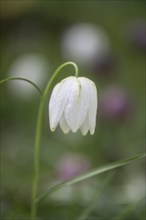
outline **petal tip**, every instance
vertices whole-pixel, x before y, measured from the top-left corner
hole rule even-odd
[[[83,136],[86,136],[88,134],[86,133],[82,133]]]
[[[56,128],[50,128],[51,131],[54,132]]]
[[[64,131],[62,130],[65,135],[66,135],[70,132],[68,131]]]
[[[90,135],[94,135],[95,131],[94,129],[94,131],[90,131]]]

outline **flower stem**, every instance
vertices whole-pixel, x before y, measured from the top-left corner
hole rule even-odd
[[[40,145],[41,137],[42,123],[43,115],[44,103],[43,98],[42,96],[40,103],[37,119],[36,129],[35,140],[34,158],[34,180],[33,184],[32,199],[32,220],[34,220],[36,219],[37,203],[36,205],[35,200],[38,190],[39,174],[39,167]]]
[[[40,94],[41,96],[42,94],[42,92],[40,88],[33,82],[28,79],[20,77],[8,77],[0,81],[0,84],[6,83],[6,82],[14,80],[18,80],[25,81],[35,87]]]
[[[32,203],[31,218],[32,220],[36,220],[37,216],[37,204],[36,200],[38,192],[39,178],[39,168],[40,154],[40,150],[41,138],[43,119],[43,115],[45,107],[45,102],[52,84],[54,80],[55,80],[62,68],[63,68],[68,65],[72,65],[74,67],[75,71],[75,75],[77,78],[78,74],[78,69],[77,65],[73,62],[67,62],[58,67],[48,82],[45,88],[42,96],[40,102],[37,118],[36,130],[35,135],[34,155],[34,175],[32,193]]]

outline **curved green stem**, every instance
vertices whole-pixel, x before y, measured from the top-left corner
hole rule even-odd
[[[6,78],[0,81],[0,84],[2,84],[11,80],[18,80],[25,81],[34,86],[40,94],[41,96],[42,94],[42,92],[40,88],[33,82],[28,79],[27,79],[20,77],[10,77]]]
[[[78,76],[78,68],[76,64],[72,62],[67,62],[58,67],[48,82],[46,86],[40,101],[39,109],[37,119],[36,129],[35,138],[34,155],[34,179],[32,193],[32,211],[31,216],[32,220],[35,220],[37,215],[37,205],[36,200],[38,192],[39,174],[39,165],[40,151],[41,133],[42,129],[43,115],[45,107],[45,102],[52,84],[55,79],[59,73],[61,69],[68,65],[72,65],[75,69],[75,76]]]
[[[77,65],[73,62],[67,62],[58,67],[52,76],[47,85],[44,91],[43,96],[44,97],[46,97],[49,91],[51,85],[59,73],[61,69],[68,65],[72,65],[74,67],[75,71],[75,75],[77,78],[79,73]]]

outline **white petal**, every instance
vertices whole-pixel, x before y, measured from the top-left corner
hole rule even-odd
[[[84,137],[87,133],[89,129],[89,127],[88,114],[80,129],[83,136],[84,134]]]
[[[63,113],[64,108],[67,100],[69,88],[70,88],[70,83],[71,85],[72,81],[73,80],[69,79],[73,77],[69,77],[63,80],[54,87],[50,100],[49,107],[49,111],[50,127],[53,132],[56,128]]]
[[[80,77],[83,79],[81,80],[84,80],[88,88],[89,100],[89,106],[88,115],[89,123],[90,133],[91,135],[94,134],[96,125],[96,121],[97,107],[97,90],[95,85],[94,82],[84,77]]]
[[[70,130],[70,129],[64,117],[64,115],[62,115],[62,116],[59,123],[62,130],[66,135]]]
[[[56,103],[57,97],[59,93],[59,91],[61,87],[61,83],[58,83],[54,88],[50,98],[49,107],[49,114],[50,128],[53,132],[54,131],[59,121],[59,117],[58,116],[60,113],[60,111],[57,111],[60,109],[56,109]]]
[[[64,111],[64,115],[67,122],[73,132],[76,132],[77,128],[78,130],[77,124],[77,120],[76,115],[77,117],[78,108],[79,94],[80,96],[79,91],[80,93],[79,88],[79,87],[77,79],[75,78],[72,82],[72,84],[70,88],[69,95]]]
[[[70,90],[70,92],[65,108],[64,113],[65,111],[65,118],[72,131],[75,132],[78,130],[84,121],[86,117],[89,104],[89,100],[87,98],[87,90],[82,86],[80,80],[79,82],[79,78],[75,78],[72,83]]]

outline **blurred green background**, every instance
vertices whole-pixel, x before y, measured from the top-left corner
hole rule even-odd
[[[144,1],[24,1],[5,1],[1,0],[1,79],[11,76],[21,76],[23,72],[26,77],[33,80],[43,89],[48,80],[58,66],[71,59],[78,64],[80,75],[88,77],[96,83],[98,91],[99,103],[99,110],[97,116],[97,124],[94,136],[88,135],[84,137],[79,133],[64,135],[59,127],[53,134],[49,129],[47,102],[44,119],[41,151],[40,192],[60,181],[98,166],[122,159],[144,152],[145,138],[145,49],[145,14],[146,6]],[[30,85],[26,87],[25,82],[17,81],[1,85],[1,208],[1,219],[5,220],[30,219],[31,194],[33,171],[33,155],[35,128],[39,101],[39,93]],[[39,206],[39,219],[60,220],[68,220],[77,219],[87,211],[87,219],[94,219],[105,220],[109,219],[122,220],[145,220],[145,197],[144,160],[140,160],[117,170],[113,172],[106,173],[79,184],[55,193],[43,201]],[[66,48],[66,37],[69,29],[86,23],[87,33],[80,33],[81,37],[89,39],[85,47],[91,44],[88,34],[88,27],[94,26],[95,30],[103,30],[110,48],[105,54],[95,53],[93,58],[88,52],[85,48],[87,63],[82,56],[81,60],[72,56],[71,49]],[[55,83],[67,76],[74,74],[73,67],[65,67]],[[108,175],[114,176],[102,190],[102,186]],[[70,40],[71,48],[76,51],[76,38]],[[107,43],[99,41],[101,47]],[[99,192],[98,198],[93,197]],[[72,32],[71,36],[78,34]]]

